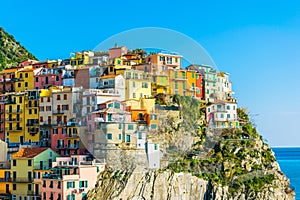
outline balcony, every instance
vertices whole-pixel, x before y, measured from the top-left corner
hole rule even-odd
[[[76,134],[67,134],[67,138],[79,138],[79,134],[75,133]]]
[[[21,177],[23,178],[12,178],[12,182],[15,183],[28,183],[33,182],[33,178],[25,177]]]
[[[6,118],[6,121],[9,122],[18,122],[22,121],[22,118]]]
[[[62,178],[63,177],[59,174],[43,174],[42,178],[45,179],[52,179],[61,180]]]
[[[5,178],[0,178],[0,182],[11,182],[13,180],[9,177]]]
[[[73,145],[72,144],[68,145],[68,148],[71,149],[75,149],[79,148],[79,147],[78,143],[77,145]]]
[[[63,115],[64,113],[64,111],[62,110],[53,110],[53,115]]]
[[[41,195],[36,192],[32,191],[27,191],[27,196],[34,197],[41,197]]]
[[[40,126],[39,123],[27,123],[26,126],[31,127],[39,127]]]
[[[68,146],[67,145],[65,146],[62,144],[58,145],[55,147],[58,149],[64,149]]]
[[[28,132],[31,134],[35,134],[39,132],[39,128],[28,128]]]

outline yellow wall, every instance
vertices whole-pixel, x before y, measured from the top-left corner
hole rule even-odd
[[[13,177],[13,173],[15,170],[16,174],[16,178],[19,179],[27,179],[28,177],[28,173],[29,171],[32,172],[32,178],[33,176],[33,163],[34,161],[32,159],[32,166],[28,166],[28,159],[20,158],[16,160],[16,166],[13,166],[12,162],[11,165],[11,177]],[[18,190],[12,190],[12,194],[17,195],[17,199],[19,195],[22,196],[27,196],[28,186],[29,182],[25,183],[15,182],[12,184],[16,184],[16,189]],[[32,189],[33,191],[34,187],[32,184]]]
[[[15,82],[15,88],[16,92],[21,91],[30,90],[34,89],[34,74],[33,70],[26,70],[26,68],[23,72],[22,70],[16,72],[16,78],[20,79],[18,80],[20,81]],[[27,83],[27,87],[25,86]]]
[[[11,191],[12,187],[12,186],[11,182],[4,182],[4,181],[0,183],[0,194],[2,194],[6,193],[6,186],[8,183],[9,187],[9,191]],[[0,169],[0,179],[4,179],[5,177],[5,171],[10,171],[10,169]]]

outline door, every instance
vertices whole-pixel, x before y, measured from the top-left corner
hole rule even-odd
[[[37,184],[35,184],[35,194],[39,194],[39,185]]]
[[[9,194],[10,190],[9,192],[9,184],[6,184],[6,194]]]
[[[24,141],[24,137],[22,136],[20,136],[20,144],[23,145]]]

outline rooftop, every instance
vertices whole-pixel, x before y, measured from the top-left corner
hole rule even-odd
[[[44,151],[48,149],[49,148],[23,148],[21,149],[16,153],[11,156],[13,158],[33,158]]]

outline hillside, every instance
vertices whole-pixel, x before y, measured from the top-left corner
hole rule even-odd
[[[290,188],[289,181],[281,171],[275,158],[271,148],[265,143],[250,122],[246,111],[242,109],[237,110],[242,129],[212,129],[207,127],[204,120],[204,111],[205,105],[192,98],[188,97],[175,96],[172,101],[181,106],[180,119],[176,119],[168,116],[163,123],[162,132],[151,135],[151,139],[160,142],[162,156],[165,162],[160,170],[148,170],[141,166],[136,165],[135,167],[126,170],[110,168],[99,176],[97,187],[88,194],[89,199],[221,199],[239,199],[243,200],[252,199],[295,199],[295,193]],[[133,162],[133,159],[128,159],[127,162]]]
[[[16,66],[18,62],[20,62],[27,59],[33,59],[37,60],[35,56],[29,52],[28,52],[26,48],[22,46],[19,42],[16,41],[14,37],[6,32],[5,31],[1,26],[0,28],[0,70],[14,66]]]

